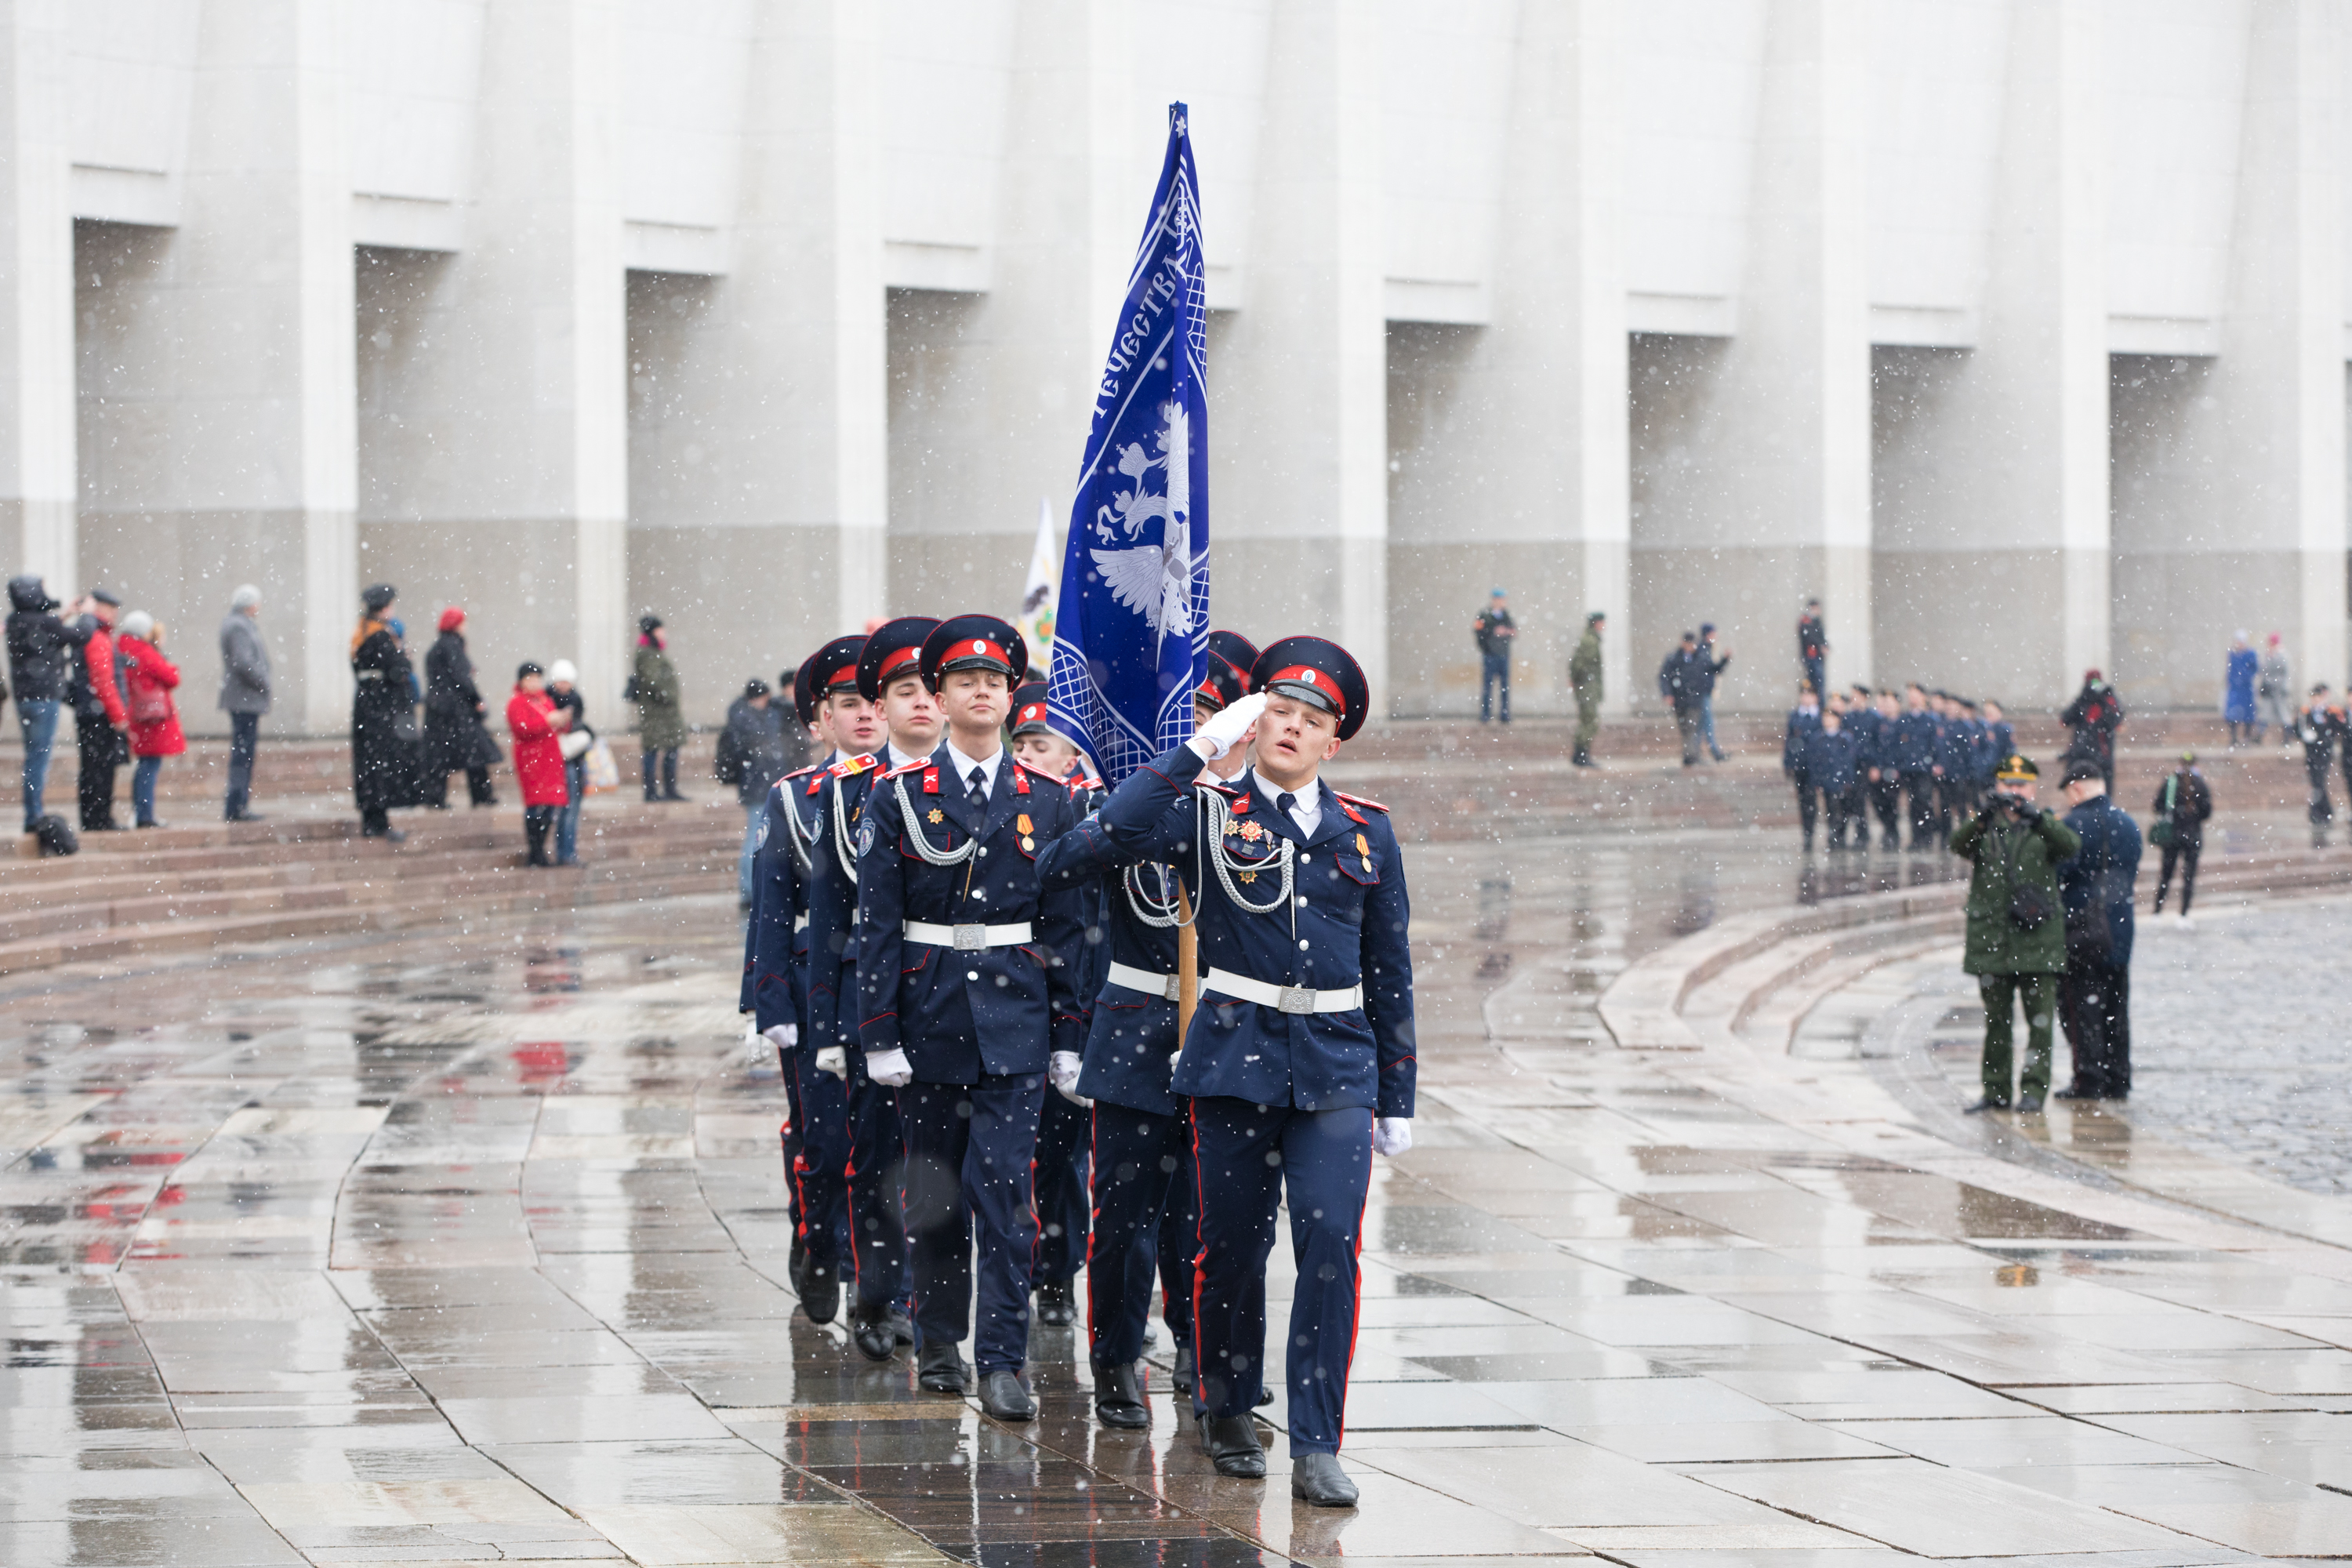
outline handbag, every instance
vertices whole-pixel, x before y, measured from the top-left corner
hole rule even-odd
[[[167,694],[162,688],[150,682],[135,680],[130,683],[128,708],[128,716],[133,723],[152,723],[164,721],[171,717],[171,704]]]
[[[620,783],[617,766],[607,744],[600,736],[593,739],[583,755],[584,786],[588,793],[603,793],[616,790]]]
[[[595,737],[584,731],[567,731],[559,737],[559,746],[562,758],[568,762],[579,757],[588,751],[595,742]]]
[[[2004,852],[2004,864],[2011,879],[2012,889],[2007,912],[2011,923],[2019,930],[2030,933],[2038,931],[2055,913],[2049,895],[2038,886],[2020,882],[2016,879],[2019,868],[2015,850]],[[2021,833],[2018,837],[2018,847],[2021,848],[2023,837]]]
[[[2177,834],[2174,817],[2179,775],[2175,774],[2167,781],[2164,795],[2159,805],[2160,817],[2150,828],[2147,837],[2150,844],[2159,849],[2170,848],[2176,841]]]

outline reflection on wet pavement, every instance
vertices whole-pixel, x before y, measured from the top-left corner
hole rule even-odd
[[[1534,1556],[1649,1563],[1994,1556],[2139,1565],[2231,1562],[2247,1552],[2352,1553],[2352,1479],[2331,1424],[2352,1408],[2352,1258],[2048,1180],[2029,1191],[1942,1159],[1917,1127],[1879,1156],[1748,1101],[1721,1062],[1615,1049],[1594,1003],[1625,964],[1727,916],[1947,876],[1937,858],[1811,870],[1754,834],[1696,833],[1412,851],[1423,1017],[1420,1146],[1376,1170],[1345,1462],[1364,1490],[1353,1513],[1293,1509],[1278,1438],[1263,1485],[1219,1479],[1181,1432],[1162,1370],[1148,1433],[1096,1426],[1077,1334],[1040,1328],[1032,1344],[1041,1419],[1007,1428],[793,1316],[776,1139],[782,1104],[772,1060],[741,1046],[731,910],[691,900],[488,928],[457,945],[420,936],[91,982],[53,976],[11,998],[0,1036],[1,1563],[245,1564],[590,1560],[698,1563],[1230,1564]],[[1814,1091],[1863,1095],[1867,1066],[1823,1061]],[[1268,1295],[1292,1291],[1278,1253]]]

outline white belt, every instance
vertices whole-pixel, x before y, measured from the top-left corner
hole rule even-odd
[[[1363,988],[1360,984],[1346,989],[1319,991],[1299,986],[1276,985],[1212,967],[1201,984],[1202,991],[1216,993],[1295,1015],[1345,1013],[1362,1006]]]
[[[793,928],[794,934],[808,929],[810,922],[809,915],[803,913],[795,916]]]
[[[1159,995],[1171,1002],[1179,1001],[1179,981],[1176,975],[1164,975],[1154,971],[1114,962],[1108,967],[1106,978],[1107,984],[1115,984],[1147,994]]]
[[[905,940],[964,952],[1023,945],[1033,941],[1031,921],[997,925],[970,924],[944,925],[910,921],[903,922],[902,930]]]

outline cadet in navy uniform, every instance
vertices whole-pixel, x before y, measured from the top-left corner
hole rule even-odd
[[[1199,1224],[1195,1327],[1202,1443],[1222,1475],[1263,1476],[1265,1456],[1251,1418],[1265,1365],[1263,1275],[1286,1184],[1297,1279],[1286,1352],[1293,1495],[1317,1506],[1353,1507],[1358,1491],[1337,1462],[1358,1307],[1360,1233],[1372,1154],[1410,1148],[1415,1075],[1407,892],[1396,837],[1382,806],[1333,791],[1318,771],[1364,722],[1369,689],[1353,658],[1325,639],[1295,636],[1267,648],[1252,670],[1253,691],[1121,784],[1098,817],[1129,860],[1171,860],[1192,891],[1198,910],[1202,994],[1175,1067],[1174,1090],[1192,1099]],[[1255,727],[1253,766],[1231,783],[1194,787],[1207,760],[1227,752]]]
[[[1173,874],[1165,864],[1131,864],[1097,821],[1088,821],[1042,856],[1039,868],[1049,883],[1077,881],[1101,889],[1108,950],[1103,983],[1093,1001],[1084,1057],[1056,1052],[1052,1068],[1056,1090],[1091,1105],[1095,1225],[1087,1256],[1088,1321],[1097,1415],[1106,1426],[1139,1429],[1150,1422],[1141,1361],[1156,1264],[1164,1294],[1164,1314],[1177,1349],[1179,1389],[1191,1394],[1194,1363],[1192,1324],[1193,1209],[1189,1105],[1171,1087],[1177,1038],[1176,984],[1179,907]],[[1193,697],[1196,726],[1246,694],[1257,651],[1236,634],[1217,630],[1207,640],[1206,678]],[[1204,775],[1229,781],[1248,761],[1245,740],[1206,766]]]
[[[821,764],[792,772],[771,787],[753,864],[753,910],[747,931],[746,1000],[760,1031],[776,1046],[792,1121],[786,1139],[788,1200],[795,1227],[789,1272],[805,1314],[813,1322],[828,1323],[836,1316],[849,1237],[841,1173],[848,1156],[847,1112],[840,1080],[817,1070],[813,1061],[810,994],[810,892],[822,863],[824,819],[814,795],[826,769]],[[853,689],[856,663],[866,639],[853,635],[830,641],[799,668],[794,682],[796,715],[834,744],[830,763],[869,745],[877,725]],[[845,709],[833,696],[845,691],[852,702]]]
[[[964,616],[943,622],[923,643],[919,666],[947,720],[948,737],[926,761],[893,771],[871,789],[858,833],[858,1001],[866,1072],[876,1083],[896,1088],[906,1151],[906,1219],[912,1268],[919,1384],[932,1392],[969,1393],[971,1377],[957,1344],[973,1328],[982,1409],[1001,1420],[1029,1420],[1037,1408],[1025,1382],[1031,1270],[1037,1237],[1030,1175],[1048,1059],[1056,1039],[1071,1049],[1083,1038],[1072,966],[1082,941],[1074,890],[1041,889],[1035,858],[1079,819],[1076,793],[1061,780],[1024,768],[1004,752],[1002,731],[1013,679],[1026,668],[1026,647],[1010,626],[992,616]],[[977,1321],[973,1324],[975,1233],[979,1250]]]
[[[810,1031],[817,1068],[843,1081],[848,1130],[845,1179],[852,1283],[851,1333],[861,1353],[875,1362],[890,1360],[899,1345],[914,1343],[912,1322],[902,1309],[908,1290],[901,1184],[905,1152],[894,1091],[868,1080],[856,1042],[855,993],[857,953],[856,833],[873,782],[882,771],[926,758],[939,742],[942,724],[935,700],[919,668],[921,641],[940,624],[935,617],[915,616],[890,621],[867,637],[856,664],[854,689],[830,688],[829,704],[866,716],[868,734],[887,733],[878,749],[838,761],[818,781],[815,815],[825,824],[823,855],[810,893]]]
[[[1090,1233],[1088,1194],[1090,1156],[1089,1117],[1076,1100],[1063,1093],[1044,1096],[1034,1161],[1034,1205],[1042,1235],[1033,1277],[1037,1322],[1049,1327],[1068,1327],[1076,1321],[1074,1280],[1087,1260]],[[1081,786],[1087,792],[1083,809],[1091,810],[1096,784],[1086,772],[1082,752],[1047,721],[1048,687],[1040,680],[1014,691],[1009,727],[1013,756],[1036,770]],[[1088,933],[1099,931],[1099,909],[1094,887],[1081,886],[1080,930]],[[1082,1015],[1091,997],[1087,977],[1092,968],[1081,955],[1076,984]]]

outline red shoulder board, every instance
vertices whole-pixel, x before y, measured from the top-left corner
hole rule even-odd
[[[1074,795],[1081,790],[1093,791],[1099,791],[1106,788],[1101,779],[1092,775],[1083,776],[1066,780]]]
[[[1366,820],[1356,808],[1362,807],[1386,815],[1390,809],[1381,803],[1367,798],[1335,791],[1334,793],[1350,819],[1361,824]]]
[[[886,773],[883,777],[895,779],[929,767],[929,760],[918,758]]]
[[[1012,781],[1015,793],[1025,795],[1029,793],[1028,770],[1024,765],[1016,764],[1013,768]]]
[[[801,777],[819,771],[819,764],[811,764],[787,773],[779,782]]]
[[[924,794],[936,795],[940,791],[940,770],[935,766],[926,763],[924,768],[922,785]]]
[[[1248,809],[1248,794],[1223,781],[1205,775],[1195,778],[1195,788],[1213,790],[1222,795],[1233,805],[1233,809],[1238,812]]]

